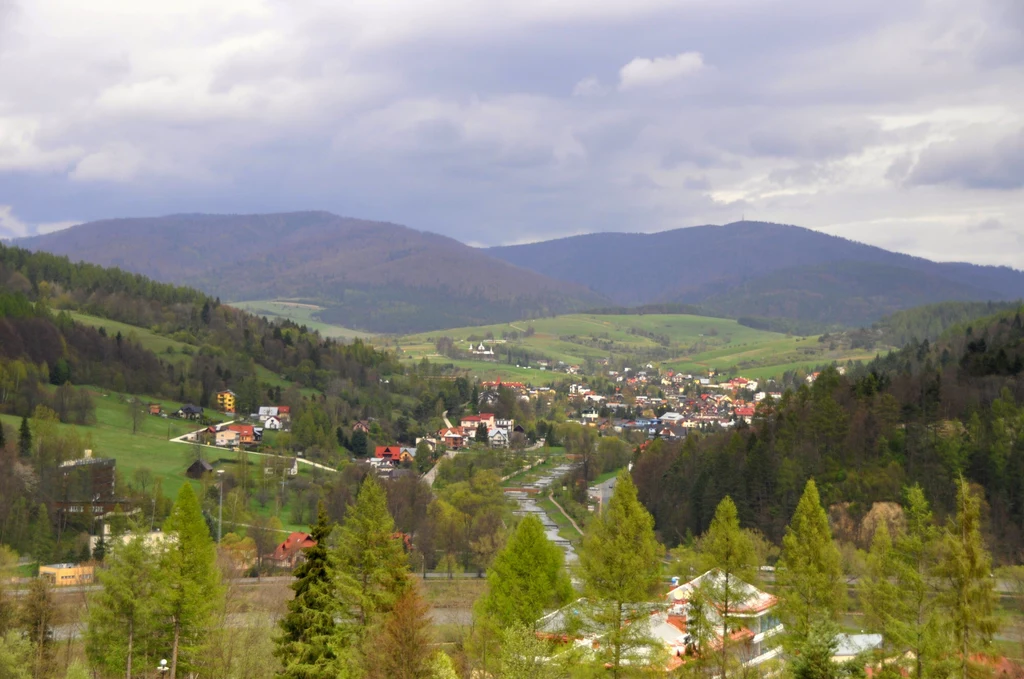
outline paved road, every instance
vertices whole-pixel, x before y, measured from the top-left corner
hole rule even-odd
[[[205,427],[193,432],[189,432],[181,436],[169,439],[172,442],[193,445],[198,445],[202,447],[221,452],[231,450],[224,447],[202,444],[192,440],[187,440],[187,437],[195,435],[205,430]],[[301,457],[297,457],[298,463],[320,469],[326,471],[337,472],[336,468],[331,467],[305,459]],[[245,451],[250,455],[269,457],[281,457],[276,453],[264,453],[252,451]],[[226,426],[234,423],[234,421],[229,421],[218,426]]]

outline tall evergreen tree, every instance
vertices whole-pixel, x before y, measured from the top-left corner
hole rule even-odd
[[[928,503],[920,486],[907,488],[904,511],[906,529],[891,539],[885,522],[879,525],[873,541],[868,563],[868,572],[861,581],[860,596],[869,617],[882,632],[887,646],[896,651],[908,650],[913,659],[912,674],[916,679],[934,675],[932,669],[945,645],[944,616],[938,607],[931,576],[937,556],[938,535]]]
[[[833,542],[826,514],[821,504],[815,481],[809,480],[784,536],[781,555],[777,565],[776,582],[781,594],[780,613],[787,630],[786,645],[790,651],[798,651],[809,639],[813,628],[820,634],[824,623],[835,621],[845,605],[846,589],[839,552]]]
[[[497,555],[487,575],[489,591],[480,599],[479,610],[503,628],[518,624],[532,628],[537,619],[541,617],[546,609],[561,606],[571,598],[573,592],[571,583],[564,565],[564,556],[561,548],[548,540],[541,521],[530,514],[520,522],[504,547]]]
[[[433,674],[431,661],[433,640],[428,605],[421,595],[417,584],[410,582],[380,626],[379,632],[371,636],[367,645],[365,666],[367,679],[432,679]]]
[[[503,679],[556,679],[565,674],[549,656],[544,642],[537,638],[531,627],[519,623],[515,623],[502,631],[500,657],[499,656],[500,670],[497,676]]]
[[[637,490],[627,470],[619,474],[614,494],[605,511],[592,519],[587,528],[579,556],[584,592],[590,601],[591,616],[603,634],[604,642],[597,651],[598,661],[609,668],[614,679],[622,677],[627,666],[635,667],[658,662],[654,657],[655,647],[643,622],[647,618],[640,605],[650,599],[659,584],[661,548],[653,533],[653,519],[637,498]]]
[[[408,585],[408,563],[401,538],[395,532],[394,520],[388,511],[385,492],[377,480],[371,475],[364,480],[354,505],[350,508],[340,529],[337,552],[338,580],[339,594],[347,613],[355,620],[360,638],[365,638],[368,629],[391,610]]]
[[[176,679],[179,669],[189,674],[194,672],[209,631],[214,623],[214,612],[219,609],[224,595],[216,562],[216,549],[196,495],[190,483],[185,483],[181,488],[164,528],[165,532],[173,536],[163,553],[158,572],[158,577],[163,588],[160,598],[160,612],[167,622],[171,652],[170,665],[170,679]]]
[[[998,599],[991,573],[991,560],[981,533],[981,502],[962,476],[957,484],[956,512],[943,533],[941,540],[941,556],[935,572],[941,583],[940,602],[951,622],[954,645],[957,655],[957,675],[962,679],[967,679],[971,654],[988,649],[998,628],[997,609]]]
[[[718,610],[721,617],[721,642],[718,646],[717,661],[719,678],[726,679],[733,647],[727,630],[733,628],[736,621],[735,613],[745,603],[741,580],[753,578],[757,562],[755,545],[749,534],[741,529],[736,506],[730,497],[726,496],[720,502],[707,532],[699,544],[708,568],[716,568],[722,577],[709,579],[706,586],[706,594],[710,602]]]
[[[340,673],[339,653],[343,652],[344,640],[340,639],[336,620],[341,608],[335,594],[332,560],[328,546],[328,539],[334,528],[328,517],[324,506],[320,503],[316,523],[312,526],[310,535],[315,545],[305,550],[305,559],[294,570],[295,581],[291,586],[296,595],[288,604],[288,611],[279,622],[283,634],[276,639],[275,655],[284,667],[277,675],[288,679],[335,679]]]
[[[32,432],[27,417],[23,417],[19,429],[18,449],[21,457],[30,457],[32,452]]]
[[[33,679],[44,679],[50,675],[53,661],[53,629],[57,622],[58,609],[50,583],[44,578],[38,576],[30,583],[28,592],[22,603],[20,614],[20,625],[26,638],[30,641],[33,651],[31,671]]]
[[[156,575],[157,559],[146,544],[143,533],[137,531],[125,542],[118,541],[114,544],[104,569],[98,572],[98,580],[103,588],[90,598],[86,639],[86,651],[92,666],[110,674],[122,674],[128,679],[133,677],[133,662],[136,655],[145,655],[150,646],[155,625],[154,612],[157,598],[163,596],[158,587],[159,580]]]

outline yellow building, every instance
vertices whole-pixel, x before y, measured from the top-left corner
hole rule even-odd
[[[236,394],[230,390],[225,390],[217,393],[217,401],[219,409],[223,412],[230,413],[236,412]]]
[[[67,563],[39,566],[39,576],[47,579],[53,585],[57,587],[87,585],[92,584],[94,580],[94,567],[90,565],[80,565]]]

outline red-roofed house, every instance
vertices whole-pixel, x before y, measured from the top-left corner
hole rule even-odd
[[[440,430],[438,437],[446,447],[453,450],[459,449],[464,446],[465,438],[461,429],[453,428]]]
[[[470,436],[474,435],[477,428],[481,423],[485,425],[487,429],[491,429],[496,426],[495,419],[495,415],[491,413],[483,413],[476,415],[463,416],[460,421],[464,436]]]
[[[227,427],[228,430],[237,432],[239,436],[238,442],[243,444],[256,442],[255,441],[254,425],[246,425],[232,424]]]
[[[378,446],[375,450],[375,458],[393,462],[412,462],[415,455],[415,450],[407,447],[393,446]]]
[[[279,544],[271,555],[266,557],[280,567],[294,568],[297,563],[304,559],[303,550],[317,544],[309,534],[301,532],[292,532],[285,541]]]

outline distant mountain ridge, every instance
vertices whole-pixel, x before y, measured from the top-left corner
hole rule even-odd
[[[86,223],[61,231],[18,241],[18,245],[143,274],[156,279],[194,286],[227,300],[237,301],[276,298],[305,299],[323,305],[322,320],[376,332],[405,332],[509,321],[527,317],[573,312],[608,303],[604,297],[584,287],[540,275],[496,259],[486,252],[440,235],[388,223],[344,218],[323,211],[258,215],[218,215],[184,214],[155,218],[117,219]]]
[[[622,305],[674,303],[697,304],[709,312],[734,317],[747,315],[855,325],[869,323],[897,310],[944,301],[998,301],[1024,298],[1024,272],[1009,268],[959,263],[939,263],[795,226],[758,222],[739,222],[720,226],[697,226],[650,234],[605,233],[577,236],[531,244],[490,248],[488,252],[507,262],[588,287]]]

